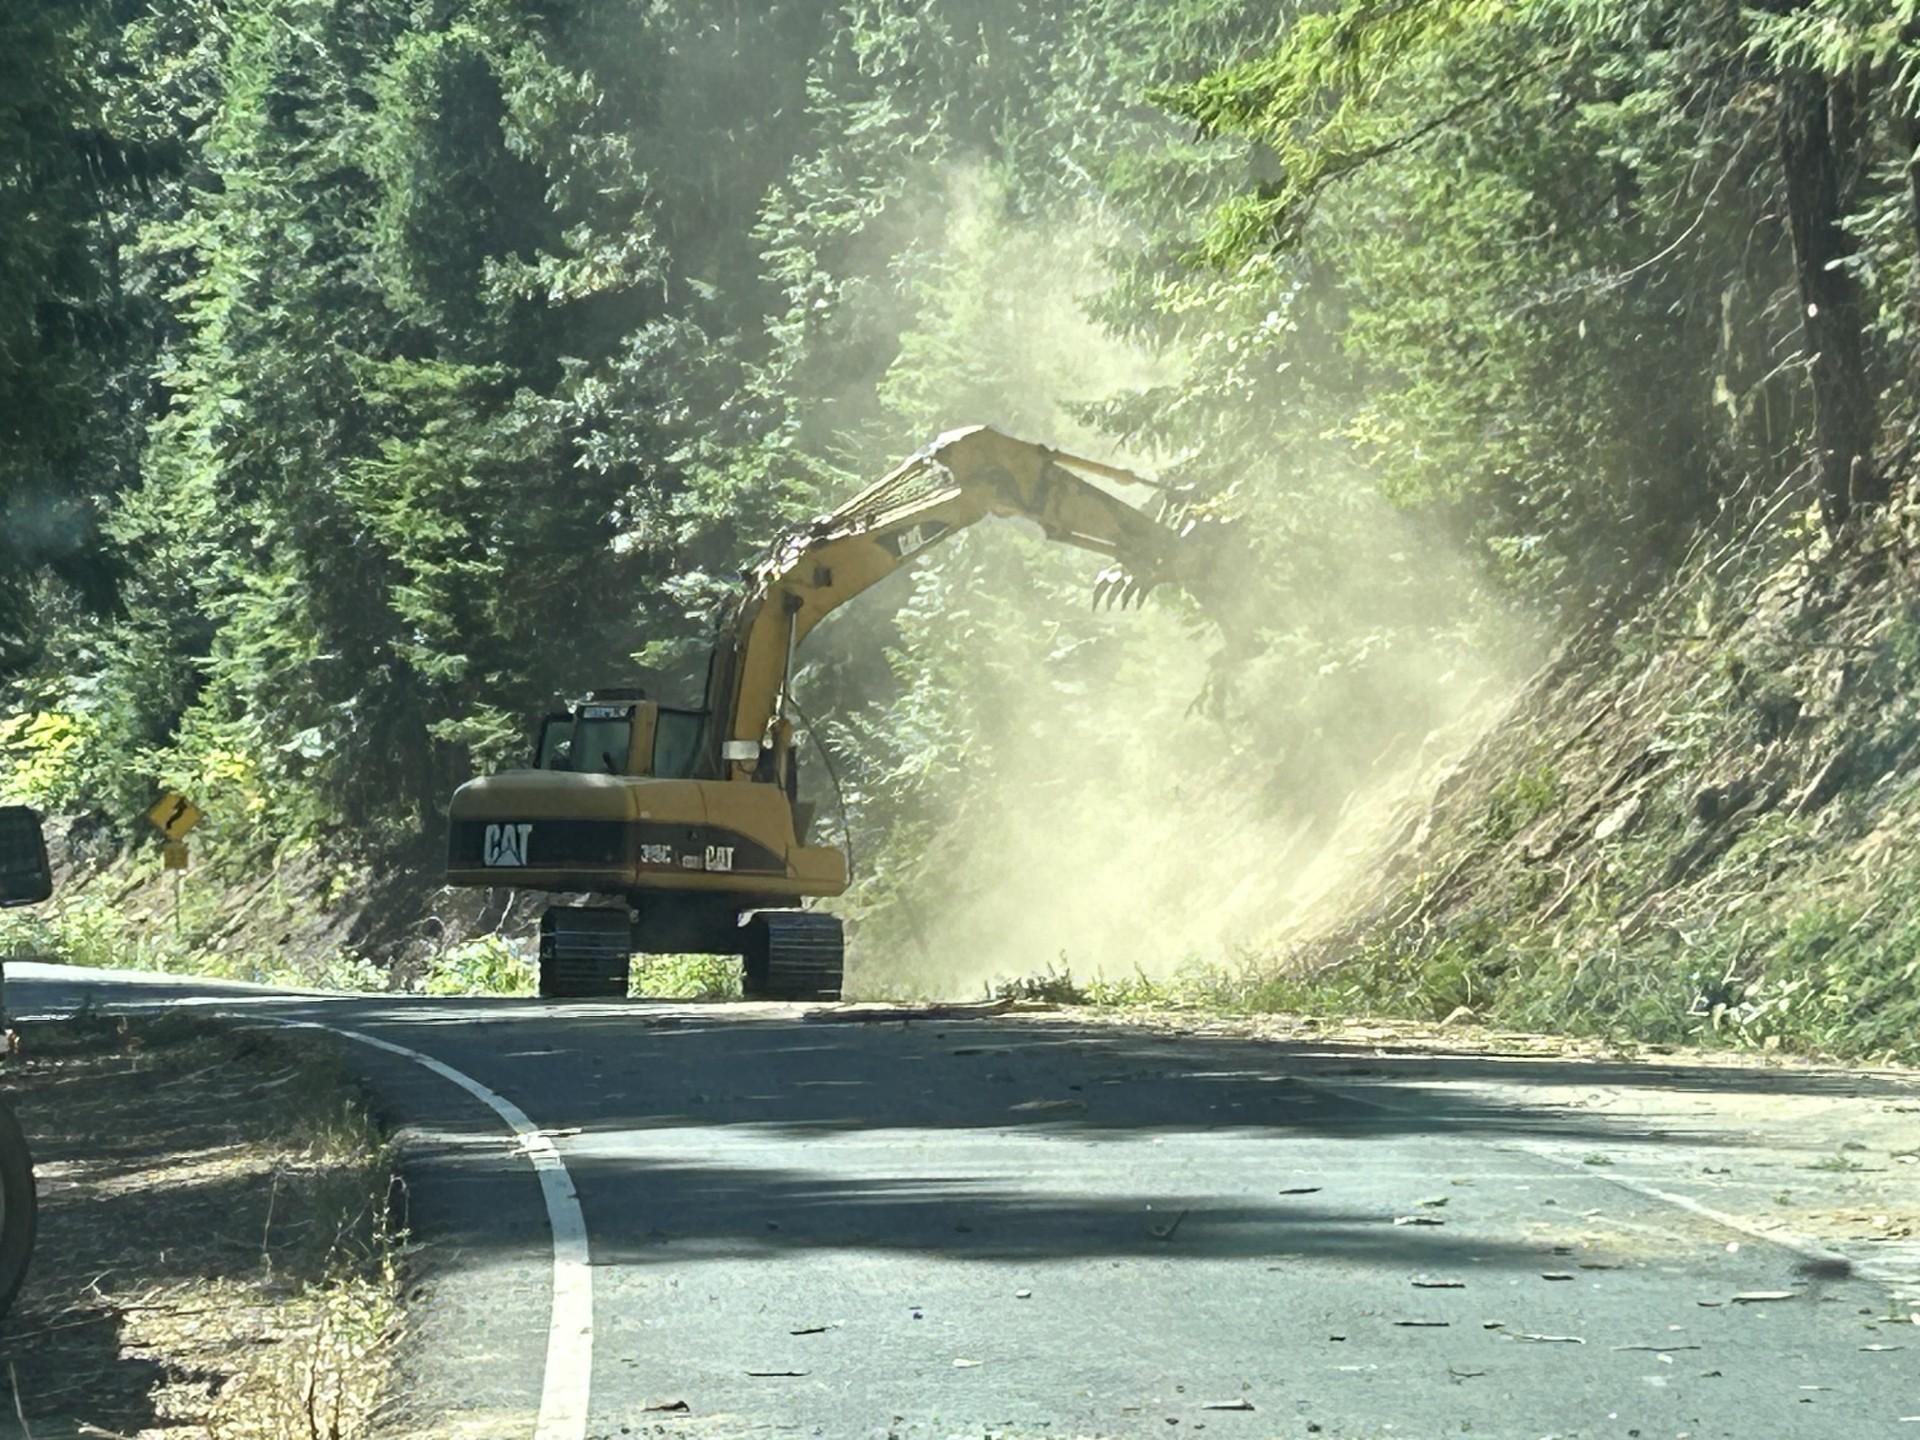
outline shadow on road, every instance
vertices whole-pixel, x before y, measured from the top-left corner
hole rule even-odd
[[[1392,1050],[1316,1040],[1255,1040],[1021,1018],[838,1021],[835,1012],[669,1002],[561,1006],[516,1000],[279,999],[273,1013],[364,1030],[427,1052],[480,1078],[562,1137],[562,1152],[589,1208],[597,1263],[633,1263],[814,1248],[910,1251],[955,1258],[1324,1256],[1370,1266],[1538,1263],[1540,1245],[1477,1238],[1458,1226],[1394,1225],[1413,1196],[1355,1198],[1379,1164],[1408,1165],[1408,1142],[1426,1143],[1432,1185],[1445,1185],[1445,1140],[1550,1141],[1598,1149],[1739,1141],[1689,1124],[1687,1094],[1915,1096],[1902,1078],[1794,1069]],[[356,1063],[391,1072],[377,1089],[404,1099],[392,1118],[426,1136],[415,1220],[447,1255],[538,1248],[544,1231],[523,1160],[502,1142],[497,1121],[450,1087],[426,1095],[408,1062],[358,1055]],[[1307,1196],[1243,1186],[1203,1142],[1228,1137],[1273,1145],[1232,1151],[1268,1170],[1303,1165]],[[1656,1090],[1674,1101],[1626,1125],[1583,1108],[1582,1091],[1604,1087]],[[1128,1146],[1202,1144],[1185,1169]],[[1029,1142],[1009,1175],[1005,1138]],[[243,1017],[268,997],[237,996],[231,1011]]]
[[[1369,1266],[1538,1265],[1539,1243],[1505,1243],[1432,1225],[1394,1225],[1400,1203],[1349,1204],[1354,1178],[1391,1153],[1404,1166],[1406,1139],[1540,1139],[1616,1148],[1697,1140],[1684,1115],[1630,1129],[1568,1104],[1521,1103],[1448,1087],[1453,1082],[1496,1078],[1522,1091],[1531,1081],[1598,1086],[1645,1085],[1666,1090],[1912,1094],[1896,1080],[1712,1066],[1646,1066],[1475,1055],[1397,1055],[1332,1044],[1255,1041],[1007,1019],[830,1024],[796,1015],[679,1005],[557,1007],[478,1001],[455,1005],[366,1005],[351,1021],[482,1076],[544,1125],[563,1131],[562,1149],[591,1214],[596,1263],[635,1263],[772,1253],[806,1247],[914,1251],[954,1258],[1323,1256]],[[1340,1167],[1324,1175],[1331,1195],[1230,1194],[1233,1178],[1203,1159],[1171,1185],[1163,1151],[1134,1167],[1115,1147],[1223,1136],[1273,1142],[1265,1163]],[[526,1183],[493,1155],[460,1186],[461,1203],[433,1215],[462,1249],[502,1243],[486,1188]],[[1011,1136],[1030,1141],[1031,1172],[1009,1176],[989,1141]],[[1104,1166],[1097,1186],[1081,1171]]]

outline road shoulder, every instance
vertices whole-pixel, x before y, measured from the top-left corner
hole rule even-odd
[[[370,1433],[385,1387],[398,1320],[398,1241],[389,1212],[391,1153],[357,1085],[325,1040],[266,1032],[184,1014],[113,1016],[84,1011],[72,1018],[23,1025],[23,1054],[0,1078],[35,1154],[40,1228],[28,1278],[0,1337],[0,1434],[24,1422],[33,1435],[130,1434],[181,1426],[218,1434],[305,1434],[310,1421],[344,1440]]]

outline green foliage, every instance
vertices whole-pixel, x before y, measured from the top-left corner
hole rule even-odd
[[[740,962],[734,957],[696,954],[636,957],[628,993],[637,997],[656,999],[737,999],[741,993]]]
[[[1543,766],[1512,775],[1495,787],[1489,798],[1487,811],[1482,823],[1483,832],[1492,840],[1499,841],[1511,838],[1560,802],[1560,787],[1551,766]]]
[[[276,948],[229,950],[208,945],[215,932],[229,923],[218,886],[190,886],[177,916],[162,921],[151,915],[131,915],[123,901],[134,887],[127,885],[111,896],[99,888],[61,895],[47,906],[0,912],[0,956],[90,967],[199,974],[252,982],[348,991],[384,991],[390,979],[385,968],[347,948],[331,949],[297,964]]]
[[[137,382],[127,369],[142,349],[132,332],[145,307],[127,294],[119,272],[118,239],[101,220],[166,162],[107,127],[108,97],[94,67],[98,53],[113,43],[114,13],[104,4],[24,0],[0,13],[0,677],[43,654],[46,617],[96,615],[110,606],[119,567],[100,542],[100,506],[123,481],[119,473],[140,418]]]
[[[1159,91],[1161,102],[1214,133],[1256,133],[1271,146],[1280,179],[1222,205],[1205,252],[1214,263],[1234,264],[1275,236],[1296,235],[1314,201],[1332,185],[1458,119],[1477,105],[1473,98],[1441,110],[1412,127],[1384,101],[1407,71],[1438,68],[1478,32],[1513,22],[1522,9],[1493,0],[1425,0],[1421,3],[1382,5],[1373,0],[1350,0],[1336,9],[1296,14],[1279,44],[1270,51],[1183,85]]]
[[[47,813],[57,813],[85,793],[96,733],[88,717],[66,711],[30,710],[0,719],[0,777],[0,801],[32,805]]]
[[[1272,166],[1221,202],[1199,250],[1216,267],[1337,278],[1345,304],[1338,343],[1363,380],[1342,428],[1401,500],[1453,510],[1516,583],[1560,604],[1642,595],[1717,508],[1750,517],[1758,498],[1791,481],[1812,420],[1803,379],[1775,358],[1799,341],[1789,237],[1773,219],[1782,178],[1768,111],[1776,82],[1805,66],[1864,89],[1835,94],[1835,115],[1859,117],[1832,135],[1848,183],[1837,196],[1861,242],[1853,264],[1871,292],[1879,331],[1910,356],[1910,270],[1920,216],[1896,164],[1912,152],[1916,45],[1910,11],[1835,0],[1771,15],[1644,0],[1629,6],[1546,0],[1515,5],[1357,0],[1298,18],[1271,48],[1163,93],[1166,102],[1213,133],[1253,140]],[[1884,93],[1894,117],[1884,129],[1865,118]]]
[[[537,975],[535,966],[514,944],[495,934],[472,939],[434,954],[429,961],[423,990],[430,995],[492,995],[523,996],[535,994]]]

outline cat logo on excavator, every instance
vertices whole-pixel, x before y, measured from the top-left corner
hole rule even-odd
[[[532,823],[490,824],[485,827],[482,856],[485,865],[497,867],[523,867],[527,864],[528,845],[532,828]]]

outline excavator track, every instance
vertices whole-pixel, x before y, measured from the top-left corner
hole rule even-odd
[[[545,910],[541,920],[539,951],[539,996],[546,999],[571,998],[624,998],[627,993],[632,943],[631,920],[625,908],[555,907]]]
[[[803,911],[764,911],[753,916],[744,927],[743,994],[748,999],[798,1000],[827,1000],[840,998],[844,964],[844,939],[841,921],[835,916]]]

